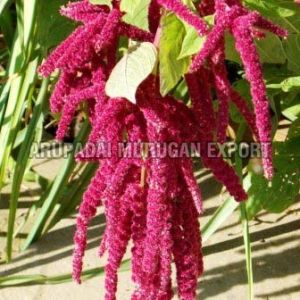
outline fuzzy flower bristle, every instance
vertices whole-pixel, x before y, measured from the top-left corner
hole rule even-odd
[[[227,141],[227,130],[230,124],[229,107],[231,101],[243,116],[256,139],[262,143],[265,173],[268,179],[273,176],[271,137],[271,126],[266,88],[258,55],[254,42],[254,38],[265,38],[265,30],[284,38],[288,32],[259,15],[245,8],[240,0],[202,0],[197,9],[199,15],[180,0],[151,0],[148,12],[149,32],[124,22],[119,0],[113,0],[111,9],[104,5],[93,5],[87,0],[70,3],[61,9],[61,14],[80,23],[79,27],[51,53],[39,70],[43,76],[50,76],[52,72],[59,71],[60,75],[50,100],[51,111],[62,114],[57,131],[57,139],[63,139],[81,103],[85,103],[91,125],[91,130],[86,146],[75,158],[79,161],[91,161],[100,165],[84,194],[77,219],[77,225],[74,237],[73,278],[80,284],[84,255],[87,244],[88,225],[97,212],[97,208],[103,204],[105,210],[106,228],[99,250],[99,256],[107,255],[105,286],[106,290],[105,300],[116,300],[118,277],[117,273],[128,245],[132,240],[132,279],[136,287],[131,300],[171,300],[174,295],[172,279],[172,262],[175,262],[178,293],[183,300],[195,300],[199,277],[203,272],[203,260],[200,227],[198,219],[203,210],[203,198],[193,171],[194,162],[191,157],[178,157],[174,151],[169,155],[161,155],[164,144],[175,143],[179,145],[199,141],[202,146],[198,150],[204,167],[210,169],[215,178],[222,183],[237,201],[247,200],[247,195],[233,167],[225,161],[221,155],[211,156],[212,151],[219,154],[217,144]],[[185,79],[191,101],[191,107],[171,95],[161,96],[159,87],[160,77],[151,74],[139,87],[136,94],[137,104],[133,104],[122,98],[109,98],[105,93],[106,83],[118,60],[118,47],[121,37],[141,42],[153,42],[157,47],[160,30],[160,22],[165,10],[170,11],[185,22],[195,28],[199,35],[207,37],[202,49],[194,56]],[[244,66],[246,77],[250,84],[254,112],[249,104],[231,85],[226,67],[225,32],[231,32]],[[202,17],[215,14],[215,23],[210,29]],[[139,145],[137,157],[131,146],[135,144]],[[104,144],[110,147],[98,150],[97,145]],[[152,143],[158,147],[149,147]]]

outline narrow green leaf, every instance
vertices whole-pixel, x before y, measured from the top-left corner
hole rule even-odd
[[[31,0],[29,1],[24,1],[23,4],[23,12],[24,14],[23,19],[24,25],[23,23],[24,37],[23,35],[24,41],[24,46],[26,50],[26,59],[28,60],[30,57],[30,53],[33,49],[35,40],[33,34],[34,36],[34,28],[36,19],[37,5],[37,0]]]
[[[98,164],[88,164],[85,168],[80,175],[78,179],[71,183],[65,190],[65,195],[60,203],[57,203],[55,210],[54,208],[55,213],[51,216],[51,220],[49,220],[48,225],[43,232],[46,233],[54,226],[64,217],[66,217],[73,213],[82,200],[82,196],[95,172],[95,170],[99,167]]]
[[[45,197],[42,208],[41,208],[34,224],[21,249],[26,249],[32,242],[40,236],[48,219],[60,198],[68,181],[69,177],[73,171],[76,164],[74,159],[76,148],[75,146],[74,149],[69,153],[69,156],[62,167],[59,174],[55,179],[49,191],[46,191],[46,194],[41,197]],[[89,130],[89,125],[87,121],[83,125],[77,137],[74,142],[74,146],[79,142],[83,142],[86,138],[88,134]]]
[[[33,275],[18,275],[6,276],[0,277],[0,287],[20,286],[27,285],[56,284],[60,284],[72,281],[72,276],[71,272],[66,274],[51,276],[47,276],[39,274]],[[100,267],[94,268],[82,272],[82,280],[84,281],[95,277],[104,275],[104,267]],[[125,260],[121,265],[120,272],[127,272],[130,268],[130,260]]]
[[[221,226],[232,214],[238,206],[239,204],[231,197],[230,197],[220,206],[210,219],[204,226],[202,230],[202,238],[203,242],[206,242]]]
[[[31,121],[26,131],[24,141],[21,146],[14,171],[12,187],[10,200],[9,205],[9,213],[7,235],[6,253],[7,257],[7,261],[11,260],[12,251],[12,247],[14,232],[14,226],[17,209],[17,205],[20,192],[21,185],[28,161],[30,153],[32,143],[34,140],[34,132],[41,115],[46,98],[49,79],[44,79],[41,88],[36,104]]]
[[[152,43],[146,42],[137,44],[128,50],[128,53],[125,54],[115,67],[112,72],[107,82],[106,87],[106,94],[112,98],[122,97],[126,98],[131,102],[135,104],[136,102],[136,92],[138,87],[149,75],[153,70],[156,64],[157,58],[157,51],[155,47]]]
[[[6,7],[8,7],[12,2],[12,0],[1,0],[0,3],[0,15],[2,14]]]
[[[253,277],[253,267],[252,258],[251,241],[250,236],[249,221],[247,213],[246,206],[245,202],[240,204],[241,220],[242,220],[243,232],[244,245],[246,261],[246,265],[248,284],[248,300],[254,300],[253,285],[254,282]],[[243,180],[243,161],[238,151],[235,154],[236,171],[239,176],[241,181]],[[238,143],[242,142],[246,129],[246,124],[244,123],[240,125],[240,126],[237,132],[236,142]]]
[[[15,32],[13,15],[9,9],[5,9],[0,16],[0,28],[8,48],[7,50],[10,52],[12,44],[13,44],[14,36]]]
[[[246,266],[248,282],[248,298],[249,300],[253,300],[254,298],[254,282],[252,257],[251,242],[250,235],[249,224],[245,203],[242,203],[240,207],[243,227],[243,233],[244,245],[246,260]]]
[[[13,148],[13,145],[18,133],[18,127],[22,117],[22,113],[25,101],[26,98],[36,78],[37,74],[36,70],[39,62],[39,58],[38,57],[29,64],[25,74],[18,76],[12,80],[10,93],[7,106],[4,117],[4,124],[1,129],[0,138],[0,159],[1,163],[0,170],[0,190],[5,182],[7,167],[10,155]]]

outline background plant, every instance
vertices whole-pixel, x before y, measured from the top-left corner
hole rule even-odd
[[[1,131],[0,136],[0,186],[11,184],[10,209],[7,236],[7,260],[11,259],[13,237],[17,234],[14,224],[16,214],[21,183],[29,179],[37,180],[45,190],[38,201],[28,211],[27,221],[32,218],[36,219],[24,244],[24,248],[44,234],[62,218],[74,212],[85,188],[95,169],[93,165],[75,165],[72,152],[65,162],[64,167],[53,182],[49,182],[42,178],[31,169],[30,153],[32,144],[48,137],[45,127],[49,122],[55,122],[57,117],[49,113],[47,102],[49,90],[56,78],[42,80],[37,75],[37,68],[48,52],[70,33],[76,25],[66,19],[59,16],[58,9],[65,2],[56,0],[48,3],[38,1],[2,1],[0,5],[1,16],[0,21],[2,35],[1,58],[2,71],[0,106]],[[300,185],[299,166],[299,117],[300,113],[299,40],[300,28],[299,19],[300,8],[291,1],[256,1],[246,0],[246,5],[261,12],[265,16],[273,20],[289,30],[289,37],[284,41],[273,35],[269,35],[257,43],[263,63],[269,98],[272,103],[274,136],[282,121],[288,122],[288,137],[283,141],[275,141],[275,167],[277,171],[271,185],[258,171],[253,161],[235,162],[250,196],[249,201],[241,208],[247,257],[248,274],[251,296],[251,268],[249,232],[246,222],[263,209],[271,212],[280,213],[293,204],[299,192]],[[188,67],[191,56],[199,51],[205,39],[199,38],[192,28],[169,12],[165,16],[159,56],[162,94],[173,93],[188,101],[187,90],[182,78]],[[226,41],[227,59],[235,88],[245,97],[250,99],[249,89],[240,65],[240,59],[233,46],[232,37],[228,35]],[[126,13],[124,20],[144,29],[148,28],[146,1],[122,1],[122,6]],[[208,238],[238,206],[229,198],[204,228],[204,239]],[[231,107],[231,125],[237,135],[243,136],[244,120],[239,117],[234,107]],[[85,140],[89,130],[88,125],[84,124],[81,130],[78,140]],[[193,7],[192,1],[186,1],[189,6]],[[97,5],[103,1],[92,1]],[[213,20],[212,15],[206,20]],[[73,176],[79,172],[80,176]]]

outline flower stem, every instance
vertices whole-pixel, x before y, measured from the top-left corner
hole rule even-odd
[[[246,260],[246,265],[248,284],[248,299],[250,300],[254,299],[253,282],[253,270],[252,257],[251,242],[249,226],[249,221],[246,208],[245,202],[244,202],[240,204],[240,207],[241,217],[243,228],[243,235],[245,252]],[[238,174],[242,182],[243,178],[243,166],[241,157],[239,155],[239,151],[237,151],[235,156],[236,168]],[[246,129],[246,125],[242,124],[239,128],[237,134],[236,142],[238,143],[241,142],[244,135]]]

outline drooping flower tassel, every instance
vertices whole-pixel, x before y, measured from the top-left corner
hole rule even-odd
[[[205,166],[211,169],[216,178],[225,185],[230,194],[238,201],[242,201],[247,199],[247,195],[240,183],[240,181],[233,168],[228,165],[218,154],[218,150],[213,142],[214,140],[213,134],[214,124],[213,113],[207,113],[209,112],[213,112],[211,97],[208,86],[202,88],[196,74],[187,74],[186,79],[193,105],[193,110],[196,118],[199,123],[201,146],[201,157]],[[208,152],[208,143],[210,143],[211,153],[210,155]],[[201,80],[201,84],[203,85],[207,84],[205,80]]]
[[[79,283],[81,282],[80,278],[82,270],[84,252],[85,252],[87,237],[87,227],[91,219],[95,216],[97,207],[101,206],[101,197],[103,192],[105,188],[105,177],[110,175],[110,171],[105,165],[98,169],[95,176],[92,180],[88,188],[84,194],[82,203],[79,210],[79,215],[77,218],[77,226],[74,238],[75,247],[73,257],[73,277],[75,281]]]
[[[211,59],[212,65],[212,70],[214,77],[216,93],[219,101],[218,112],[217,129],[216,127],[217,133],[217,141],[220,143],[224,143],[226,140],[226,136],[227,130],[229,123],[229,103],[230,97],[226,80],[224,79],[227,78],[227,73],[225,68],[223,68],[223,63],[225,60],[225,43],[224,39],[222,39],[219,47],[212,57]]]
[[[104,5],[93,5],[88,1],[83,1],[81,2],[70,2],[66,7],[62,7],[60,10],[61,15],[65,16],[75,21],[79,21],[85,23],[91,22],[94,19],[101,14],[108,14],[109,12],[109,7]]]
[[[258,54],[249,28],[251,28],[254,20],[252,14],[247,16],[241,17],[236,20],[232,29],[236,42],[236,46],[242,58],[245,68],[246,76],[250,83],[251,87],[251,92],[256,114],[256,120],[259,136],[260,143],[262,144],[263,154],[263,164],[266,178],[270,179],[273,177],[272,154],[272,148],[271,127],[270,114],[269,112],[270,108],[266,93],[266,87],[263,78],[262,71]]]

